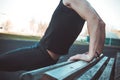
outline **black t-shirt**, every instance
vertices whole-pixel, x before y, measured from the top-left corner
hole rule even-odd
[[[81,31],[83,27],[85,20],[80,17],[75,11],[69,8],[67,8],[64,4],[63,6],[62,0],[61,0],[53,15],[52,16],[51,22],[50,23],[46,31],[44,36],[43,37],[40,42],[41,45],[47,49],[57,54],[63,55],[67,53],[68,53],[68,51],[70,47],[76,39],[79,34]]]

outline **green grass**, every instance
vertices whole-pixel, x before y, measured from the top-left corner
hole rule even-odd
[[[0,39],[4,39],[13,40],[22,40],[26,41],[24,40],[31,41],[39,41],[41,38],[38,36],[30,36],[24,35],[10,34],[4,33],[0,33]],[[74,44],[81,45],[89,45],[89,43],[88,42],[80,41],[75,41]],[[120,46],[111,46],[109,47],[115,47],[113,48],[117,47],[115,48],[120,48]],[[106,45],[104,46],[108,46],[110,45]]]
[[[24,40],[35,41],[39,41],[41,38],[38,36],[30,36],[24,35],[10,34],[4,33],[0,33],[0,39],[4,39],[15,40]],[[74,44],[79,44],[86,45],[89,44],[85,42],[75,41]]]
[[[0,33],[0,39],[4,39],[15,40],[26,40],[35,41],[39,41],[40,39],[40,37],[36,36],[29,36],[23,35],[11,34],[4,33]]]
[[[35,41],[39,41],[41,38],[38,36],[28,36],[24,35],[10,34],[4,33],[0,33],[0,39],[4,39],[15,40],[22,40]],[[75,41],[74,44],[87,45],[89,44],[87,42]]]

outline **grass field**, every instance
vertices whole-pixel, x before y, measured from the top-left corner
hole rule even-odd
[[[30,41],[38,41],[42,38],[41,37],[37,36],[23,35],[11,34],[4,33],[0,33],[0,39],[4,39],[13,40],[17,40]],[[74,44],[85,45],[89,45],[89,43],[88,42],[80,41],[75,41]],[[111,45],[105,44],[105,46],[109,47],[120,48],[120,46]]]
[[[4,33],[0,33],[0,39],[5,39],[18,40],[26,40],[35,41],[39,41],[40,39],[40,37],[38,36],[33,36],[27,35],[23,35],[11,34]]]
[[[39,41],[40,39],[40,37],[38,36],[32,36],[28,35],[30,36],[26,35],[22,35],[12,34],[3,33],[0,33],[0,39],[4,39],[15,40],[22,40],[35,41]],[[75,41],[74,44],[78,44],[87,45],[88,43],[87,42]]]

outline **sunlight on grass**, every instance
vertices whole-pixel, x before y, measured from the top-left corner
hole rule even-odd
[[[40,37],[38,36],[30,36],[20,35],[10,34],[0,33],[0,39],[4,39],[15,40],[24,40],[35,41],[39,41],[40,39]]]

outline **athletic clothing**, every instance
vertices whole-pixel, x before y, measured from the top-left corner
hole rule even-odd
[[[62,0],[60,2],[60,3],[56,9],[53,15],[50,23],[45,34],[40,42],[45,48],[57,54],[63,55],[68,53],[68,51],[70,47],[73,43],[81,31],[83,27],[85,20],[84,20],[74,11],[72,9],[68,8],[63,4]]]
[[[0,71],[10,71],[27,70],[31,70],[43,67],[48,66],[57,62],[57,60],[53,60],[50,56],[46,50],[48,49],[49,50],[57,54],[63,55],[67,53],[70,47],[77,37],[81,31],[84,24],[85,20],[82,19],[76,12],[71,9],[70,9],[63,5],[62,0],[60,2],[60,3],[56,9],[52,17],[51,21],[45,34],[38,44],[31,47],[27,47],[18,49],[11,51],[8,52],[3,54],[4,55],[0,55]]]
[[[35,69],[40,68],[54,64],[58,61],[56,59],[56,61],[52,59],[44,48],[40,47],[39,47],[36,45],[35,45],[31,47],[18,48],[20,49],[13,50],[3,54],[4,55],[0,55],[0,71],[12,71],[27,70],[31,70]]]

